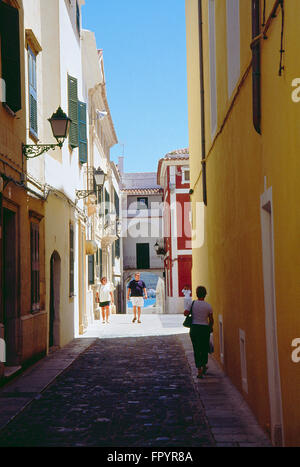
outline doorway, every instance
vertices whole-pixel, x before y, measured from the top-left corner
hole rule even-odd
[[[156,271],[150,271],[128,270],[124,272],[123,280],[124,300],[124,309],[123,313],[131,313],[133,308],[131,300],[127,301],[128,288],[129,284],[134,278],[137,271],[140,275],[140,279],[145,283],[147,291],[147,299],[144,300],[143,313],[146,314],[163,314],[165,310],[165,287],[162,272]]]
[[[261,216],[262,238],[263,270],[265,308],[266,347],[267,353],[268,382],[271,422],[271,437],[272,441],[275,446],[283,446],[284,435],[283,434],[283,423],[280,376],[278,352],[276,309],[275,278],[274,253],[273,226],[272,188],[270,188],[261,196]]]
[[[150,267],[150,256],[149,243],[138,243],[137,242],[136,247],[137,268],[138,269],[149,269]]]
[[[59,346],[60,342],[59,334],[60,312],[60,292],[61,270],[61,260],[59,254],[55,251],[52,255],[50,261],[50,294],[49,317],[49,348]]]
[[[3,207],[3,293],[4,338],[6,345],[6,365],[10,366],[19,365],[19,359],[18,350],[19,344],[19,338],[18,325],[19,321],[18,316],[18,288],[19,290],[17,267],[17,213],[14,211]]]

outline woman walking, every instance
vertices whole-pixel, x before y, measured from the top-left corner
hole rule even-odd
[[[107,282],[107,278],[103,277],[100,282],[101,282],[99,289],[98,296],[99,302],[101,309],[102,314],[103,324],[108,323],[109,315],[110,303],[114,303],[114,300],[111,285]]]
[[[197,300],[189,304],[187,308],[184,312],[185,317],[192,313],[192,324],[190,328],[190,336],[193,347],[195,363],[198,373],[197,377],[202,378],[206,371],[206,367],[208,360],[208,354],[210,334],[212,332],[214,323],[213,316],[213,311],[211,305],[204,301],[207,294],[205,287],[199,286],[196,290]]]

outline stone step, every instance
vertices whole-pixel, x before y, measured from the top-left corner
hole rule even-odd
[[[10,378],[21,370],[23,368],[20,366],[5,366],[4,369],[4,378]]]

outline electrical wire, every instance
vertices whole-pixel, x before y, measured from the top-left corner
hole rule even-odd
[[[285,19],[284,0],[281,0],[280,3],[282,16],[281,31],[281,35],[280,54],[279,75],[280,76],[282,76],[282,72],[285,68],[283,64],[283,54],[285,53],[284,46],[284,35]]]

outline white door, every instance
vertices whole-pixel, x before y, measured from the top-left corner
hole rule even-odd
[[[282,446],[284,437],[283,432],[282,404],[281,395],[280,375],[278,353],[277,333],[276,310],[275,280],[274,259],[273,222],[272,195],[272,190],[270,187],[261,197],[261,216],[262,238],[263,270],[264,287],[265,309],[266,340],[268,377],[268,384],[270,405],[271,423],[271,437],[272,441],[275,446]]]

